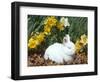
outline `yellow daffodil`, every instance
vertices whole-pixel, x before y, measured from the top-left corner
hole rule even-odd
[[[44,24],[49,26],[52,27],[56,25],[57,21],[57,19],[53,16],[49,16],[51,17],[47,17],[44,22]]]
[[[58,23],[57,24],[57,28],[60,30],[64,30],[64,24],[60,22]]]
[[[36,38],[40,43],[43,41],[45,36],[44,33],[40,33]]]
[[[80,43],[80,40],[77,40],[75,44],[76,52],[78,52],[83,46],[84,45]]]
[[[44,41],[45,34],[41,32],[42,33],[38,33],[40,34],[34,36],[29,39],[28,46],[30,48],[36,48],[38,46],[36,45],[42,44],[40,43]]]
[[[81,38],[80,42],[84,44],[85,46],[87,43],[87,37],[84,33],[81,37]]]
[[[48,25],[45,25],[44,28],[44,33],[47,35],[50,33],[51,29]]]
[[[31,38],[30,37],[29,42],[31,42],[35,39]]]
[[[38,41],[33,39],[34,38],[30,38],[29,40],[28,47],[31,48],[36,48],[36,46],[40,43]]]
[[[80,39],[76,41],[75,45],[76,49],[76,52],[80,51],[80,49],[84,47],[87,43],[87,37],[84,33],[83,36],[82,34]]]

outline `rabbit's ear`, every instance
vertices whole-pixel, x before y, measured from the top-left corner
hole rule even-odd
[[[68,40],[65,36],[63,39],[63,44],[67,43],[68,41]]]
[[[68,41],[70,41],[70,37],[68,33],[66,36],[66,37]]]

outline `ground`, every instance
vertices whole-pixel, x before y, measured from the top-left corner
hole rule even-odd
[[[65,62],[62,64],[58,64],[53,61],[48,59],[49,60],[45,60],[41,54],[37,54],[35,53],[33,54],[29,54],[28,57],[28,66],[49,66],[54,65],[52,66],[57,65],[66,65],[79,64],[87,64],[88,62],[87,63],[88,60],[87,55],[85,53],[81,53],[75,54],[75,55],[72,61]]]

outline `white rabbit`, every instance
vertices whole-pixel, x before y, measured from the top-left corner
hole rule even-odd
[[[46,50],[44,56],[44,57],[46,60],[49,59],[53,61],[56,61],[54,62],[61,64],[59,63],[64,63],[64,60],[66,62],[71,60],[74,58],[72,57],[75,53],[75,46],[73,42],[71,41],[70,40],[70,36],[67,34],[63,39],[63,44],[59,43],[54,43],[54,44],[49,46]]]

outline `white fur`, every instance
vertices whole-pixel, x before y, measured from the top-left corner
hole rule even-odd
[[[46,60],[49,59],[56,62],[57,63],[63,63],[65,60],[66,62],[71,60],[74,58],[72,57],[75,53],[75,47],[74,43],[70,41],[70,39],[69,35],[66,35],[63,40],[63,42],[63,44],[59,43],[55,43],[52,45],[51,45],[46,49],[44,57]],[[65,39],[67,42],[64,41]]]

